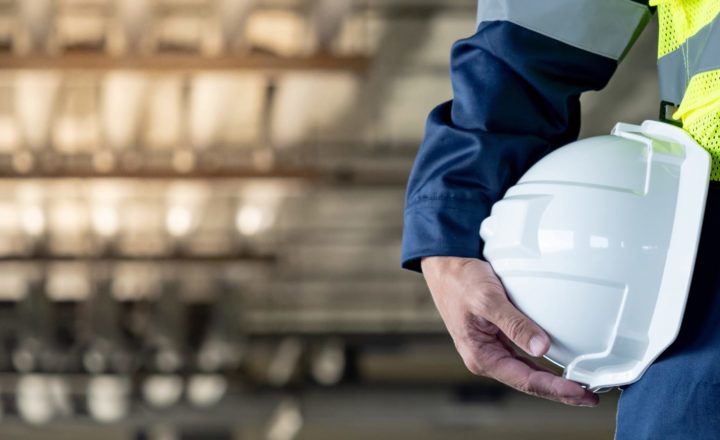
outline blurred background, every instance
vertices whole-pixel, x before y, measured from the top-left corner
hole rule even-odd
[[[404,183],[423,133],[424,119],[433,106],[452,97],[447,62],[451,43],[474,32],[474,0],[0,0],[0,439],[209,440],[252,439],[611,439],[617,395],[607,394],[597,410],[573,409],[529,398],[467,373],[442,325],[420,276],[399,270]],[[584,96],[584,135],[606,133],[616,121],[635,122],[656,117],[658,97],[654,66],[656,29],[652,23],[605,92]]]

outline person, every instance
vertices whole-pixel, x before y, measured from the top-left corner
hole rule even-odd
[[[531,357],[541,357],[549,348],[550,336],[513,306],[489,264],[482,257],[483,244],[477,230],[492,206],[538,160],[553,150],[577,139],[580,125],[580,95],[586,91],[603,89],[653,14],[657,13],[660,24],[658,54],[663,120],[682,125],[712,156],[711,180],[698,255],[683,324],[677,341],[650,367],[639,382],[624,388],[619,402],[616,439],[720,439],[720,276],[714,255],[720,244],[720,166],[720,3],[716,0],[479,0],[477,33],[454,44],[451,54],[452,100],[433,109],[428,118],[424,139],[409,177],[404,217],[402,267],[423,273],[438,310],[467,368],[475,374],[491,377],[522,392],[571,405],[596,406],[600,399],[579,385],[544,369],[516,351],[515,346]]]

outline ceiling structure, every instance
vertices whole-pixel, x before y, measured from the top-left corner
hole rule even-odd
[[[76,438],[88,420],[105,435],[121,438],[334,438],[352,428],[359,438],[467,438],[480,432],[504,432],[507,438],[525,438],[533,411],[524,399],[464,371],[420,277],[398,270],[404,185],[430,109],[451,96],[447,59],[452,42],[474,33],[475,1],[461,0],[0,0],[0,315],[0,402],[14,433],[27,434],[23,425],[62,427]],[[617,118],[630,122],[653,116],[652,35],[643,37],[605,94],[584,96],[586,134],[605,133]],[[594,423],[575,425],[574,438],[607,435],[612,408]],[[547,416],[547,434],[560,439],[565,412],[542,405],[538,412]],[[425,428],[410,427],[410,420],[427,420]],[[407,418],[383,416],[383,406]],[[251,415],[227,421],[233,410]],[[513,430],[501,421],[514,416]],[[362,423],[351,422],[353,407]]]

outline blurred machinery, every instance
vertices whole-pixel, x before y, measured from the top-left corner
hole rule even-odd
[[[64,426],[69,438],[99,438],[76,427],[88,421],[107,428],[105,438],[190,439],[266,438],[274,440],[338,438],[435,438],[446,428],[462,437],[479,429],[505,433],[502,438],[524,438],[537,424],[521,414],[509,429],[496,413],[506,394],[493,384],[469,376],[458,359],[419,277],[398,270],[404,184],[429,108],[451,96],[446,66],[450,44],[474,30],[475,0],[0,0],[0,388],[1,438],[20,438],[24,424]],[[599,425],[579,417],[574,437],[592,438]],[[565,423],[565,413],[557,412],[557,424]]]

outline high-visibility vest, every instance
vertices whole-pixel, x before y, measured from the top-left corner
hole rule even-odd
[[[682,122],[683,128],[693,136],[712,156],[712,165],[711,180],[720,180],[720,0],[650,0],[650,5],[657,6],[660,28],[659,32],[658,61],[662,101],[679,106],[673,114],[671,118]]]

